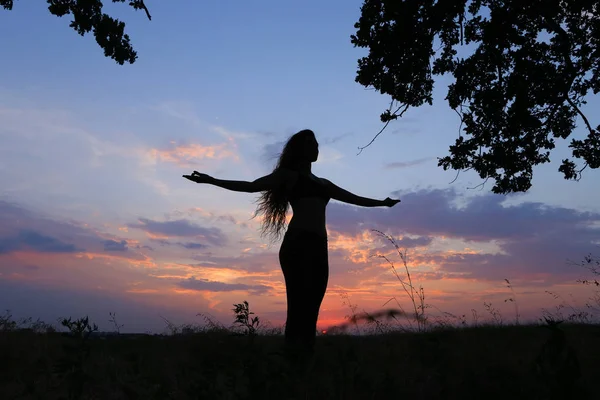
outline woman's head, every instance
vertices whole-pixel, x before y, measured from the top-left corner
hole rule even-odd
[[[308,129],[306,129],[298,132],[291,136],[286,143],[280,155],[276,168],[281,168],[296,169],[299,164],[307,162],[315,162],[318,158],[318,144],[314,132]]]
[[[284,187],[280,187],[264,191],[259,198],[255,216],[260,213],[264,214],[264,218],[261,231],[263,235],[270,235],[272,239],[278,239],[281,235],[285,226],[286,218],[286,214],[289,206],[286,192]],[[318,143],[313,131],[306,129],[298,132],[291,136],[284,146],[277,162],[275,169],[284,168],[293,170],[297,170],[300,165],[307,162],[311,163],[317,160],[318,156]]]

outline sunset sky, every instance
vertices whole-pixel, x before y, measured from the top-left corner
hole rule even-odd
[[[270,245],[258,232],[260,220],[252,218],[257,195],[232,192],[187,181],[180,176],[196,170],[224,179],[252,180],[270,172],[283,142],[299,129],[313,129],[320,144],[320,157],[312,171],[361,196],[377,198],[398,197],[403,201],[394,208],[360,208],[331,201],[327,211],[331,275],[318,326],[324,327],[341,322],[350,311],[341,295],[346,294],[358,310],[375,311],[394,295],[405,308],[410,304],[385,260],[373,256],[382,253],[401,266],[392,246],[372,233],[373,228],[392,234],[407,251],[414,281],[424,287],[432,316],[446,312],[471,315],[472,308],[487,320],[483,302],[490,302],[512,321],[515,313],[504,278],[512,282],[523,319],[539,317],[543,307],[552,309],[560,303],[544,291],[557,291],[573,304],[581,307],[590,292],[575,280],[587,276],[584,269],[569,264],[591,252],[600,253],[600,172],[587,169],[581,182],[565,181],[557,171],[561,159],[569,156],[568,142],[559,142],[550,164],[537,168],[530,193],[509,196],[491,195],[491,184],[471,190],[482,181],[473,173],[462,173],[453,184],[456,173],[436,166],[458,135],[459,119],[444,100],[449,79],[438,79],[433,105],[411,110],[358,156],[357,148],[366,144],[381,127],[379,115],[389,105],[389,98],[354,82],[358,58],[366,53],[349,42],[363,2],[356,0],[286,2],[267,0],[256,2],[230,1],[170,2],[147,0],[153,21],[124,5],[106,4],[109,13],[123,18],[139,59],[135,64],[120,66],[105,56],[91,35],[81,37],[68,26],[70,17],[58,18],[48,12],[45,2],[17,1],[12,12],[0,10],[0,249],[0,310],[10,309],[15,317],[32,317],[55,323],[57,317],[87,315],[103,330],[110,330],[109,313],[114,311],[127,332],[164,331],[163,316],[175,323],[203,323],[197,313],[209,314],[227,325],[232,322],[232,304],[248,300],[252,311],[275,326],[285,323],[285,289],[277,258],[278,244]],[[591,98],[584,110],[594,120],[600,107],[600,98]],[[580,126],[574,136],[586,134]]]

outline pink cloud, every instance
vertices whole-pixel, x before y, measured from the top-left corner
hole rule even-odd
[[[152,148],[146,152],[146,157],[152,160],[157,160],[163,162],[172,163],[182,167],[193,167],[199,165],[201,160],[209,159],[212,160],[220,160],[230,158],[239,162],[239,157],[235,151],[231,150],[231,143],[224,143],[216,145],[205,146],[198,144],[185,144],[177,145],[172,142],[170,147],[165,149]]]

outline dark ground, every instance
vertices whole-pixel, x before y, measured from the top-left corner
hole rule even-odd
[[[282,336],[233,336],[222,333],[166,336],[116,336],[83,340],[58,333],[38,334],[31,332],[0,332],[0,399],[317,399],[479,399],[483,398],[538,399],[600,399],[600,325],[560,325],[560,332],[541,326],[484,327],[422,333],[398,333],[366,337],[343,335],[317,337],[316,356],[304,367],[291,365],[280,351],[283,341]]]

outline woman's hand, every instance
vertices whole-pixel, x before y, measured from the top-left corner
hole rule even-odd
[[[206,174],[197,172],[198,171],[192,171],[194,172],[190,175],[183,175],[183,177],[194,182],[199,183],[210,183],[215,180],[214,179],[214,178]]]
[[[383,201],[383,205],[387,207],[392,207],[401,201],[402,200],[396,199],[392,199],[388,197]]]

